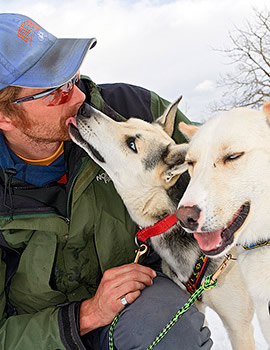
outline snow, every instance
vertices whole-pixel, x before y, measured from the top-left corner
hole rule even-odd
[[[211,329],[212,339],[214,343],[212,350],[232,350],[232,348],[226,331],[218,315],[211,309],[207,307],[206,312],[206,318],[208,323],[208,327]],[[255,340],[256,350],[268,350],[267,344],[261,332],[256,313],[253,319],[254,335]]]

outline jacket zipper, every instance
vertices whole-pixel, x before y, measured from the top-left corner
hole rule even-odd
[[[81,173],[86,163],[86,159],[84,159],[80,168],[76,175],[72,181],[68,194],[67,203],[67,216],[65,218],[66,223],[69,224],[70,224],[71,210],[72,198],[72,194],[75,183],[78,177]]]

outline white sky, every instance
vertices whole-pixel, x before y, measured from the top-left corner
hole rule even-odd
[[[179,108],[192,120],[206,120],[209,115],[209,103],[220,98],[220,91],[216,89],[215,84],[219,76],[232,67],[228,66],[225,54],[212,49],[229,47],[230,42],[228,36],[229,31],[233,31],[235,25],[242,28],[246,20],[252,19],[253,7],[259,10],[270,7],[269,0],[131,0],[51,0],[43,1],[0,0],[1,12],[12,12],[25,14],[32,18],[47,30],[58,37],[96,37],[98,42],[95,48],[89,52],[87,57],[82,66],[81,72],[87,74],[97,83],[106,82],[126,82],[142,86],[155,91],[162,96],[170,100],[176,99],[180,95],[184,95]]]

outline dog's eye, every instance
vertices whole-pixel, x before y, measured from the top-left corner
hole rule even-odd
[[[186,163],[189,167],[193,167],[195,162],[191,160],[186,159],[188,160],[185,161]]]
[[[225,157],[224,159],[224,163],[233,161],[241,157],[242,155],[243,157],[244,152],[241,152],[237,153],[231,154]]]
[[[127,142],[128,147],[134,152],[137,153],[137,150],[135,142],[135,138],[133,137],[129,137],[126,142]]]

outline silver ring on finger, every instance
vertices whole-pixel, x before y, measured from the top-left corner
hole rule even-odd
[[[129,304],[126,299],[125,296],[122,296],[120,300],[121,300],[121,303],[124,304],[122,305],[126,307],[128,304],[129,306]]]

